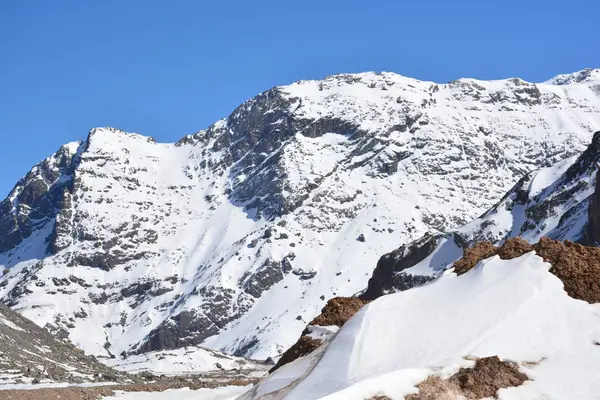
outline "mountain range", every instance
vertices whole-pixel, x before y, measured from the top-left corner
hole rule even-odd
[[[200,345],[236,355],[263,359],[277,356],[290,346],[331,297],[356,295],[369,299],[436,280],[467,248],[482,239],[497,244],[510,237],[522,236],[534,243],[543,236],[589,242],[598,237],[587,220],[594,193],[600,122],[600,70],[589,69],[556,77],[544,83],[529,83],[517,78],[494,81],[463,79],[444,84],[416,80],[391,73],[345,74],[273,88],[243,103],[226,118],[173,144],[159,143],[148,137],[111,128],[93,128],[83,141],[67,144],[32,169],[0,204],[0,299],[13,309],[56,334],[68,338],[86,353],[108,357]]]

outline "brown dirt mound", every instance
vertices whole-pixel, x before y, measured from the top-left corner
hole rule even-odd
[[[505,241],[502,246],[497,249],[497,253],[501,259],[506,260],[514,259],[534,250],[534,248],[529,242],[519,237],[511,238]]]
[[[484,259],[491,257],[497,253],[497,248],[489,242],[480,242],[475,244],[472,248],[468,248],[464,250],[464,253],[462,258],[454,263],[454,271],[457,275],[461,275],[467,272],[476,266],[478,262]]]
[[[276,370],[282,366],[310,353],[320,346],[321,342],[320,340],[314,339],[308,336],[302,335],[298,341],[287,350],[283,354],[274,367],[269,370],[269,374]]]
[[[478,399],[495,396],[498,390],[502,388],[515,387],[519,386],[529,379],[526,375],[518,370],[518,366],[514,363],[500,360],[497,356],[478,359],[473,368],[462,368],[450,378],[457,383],[468,399]]]
[[[436,377],[430,377],[426,380],[418,385],[419,393],[410,395],[405,398],[408,400],[452,400],[461,395],[470,400],[477,400],[485,398],[496,398],[497,392],[500,388],[516,387],[521,385],[530,378],[518,371],[518,366],[514,363],[500,360],[497,356],[478,359],[474,367],[470,368],[462,368],[455,374],[446,380]]]
[[[325,306],[321,311],[321,314],[311,321],[308,325],[319,326],[336,326],[340,327],[360,310],[361,307],[369,302],[358,298],[336,297],[329,300]],[[271,373],[282,366],[314,351],[322,342],[306,336],[309,332],[307,327],[303,332],[299,340],[283,354],[275,366],[269,372]]]
[[[477,243],[473,248],[465,250],[463,258],[454,263],[454,271],[459,275],[466,273],[482,260],[497,254],[501,259],[507,260],[512,259],[533,251],[552,265],[550,271],[562,281],[568,296],[591,303],[600,303],[600,248],[585,246],[568,241],[564,243],[544,237],[537,244],[532,245],[520,238],[509,238],[501,247],[496,247],[488,242]]]
[[[321,314],[314,319],[309,325],[324,326],[330,326],[335,325],[340,327],[360,310],[368,302],[354,297],[349,298],[347,297],[336,297],[329,300],[325,306],[321,311]]]
[[[563,244],[559,242],[546,238],[542,238],[539,243],[534,246],[537,254],[552,265],[550,272],[556,276],[563,282],[565,290],[569,296],[590,303],[600,303],[600,249],[595,247],[589,247],[567,241]]]

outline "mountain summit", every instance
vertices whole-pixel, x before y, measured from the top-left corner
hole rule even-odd
[[[0,281],[0,298],[38,324],[66,335],[86,352],[104,356],[198,345],[263,359],[287,349],[330,297],[351,295],[364,290],[379,256],[420,237],[457,229],[495,204],[509,188],[529,172],[579,155],[600,127],[600,80],[593,71],[582,78],[556,78],[550,83],[535,84],[516,79],[489,81],[462,79],[445,84],[425,82],[390,73],[345,74],[273,88],[240,105],[230,116],[173,144],[156,143],[153,139],[108,128],[94,128],[83,142],[68,144],[33,168],[0,204],[0,264],[7,271]]]

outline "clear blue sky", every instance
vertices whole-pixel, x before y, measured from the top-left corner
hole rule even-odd
[[[31,166],[55,151],[61,144],[84,138],[91,127],[108,125],[153,136],[160,141],[174,141],[229,114],[239,103],[272,86],[344,72],[391,71],[416,78],[444,82],[464,76],[488,79],[518,76],[531,81],[543,81],[559,73],[600,66],[600,0],[483,0],[355,1],[351,0],[155,1],[114,0],[92,1],[73,0],[43,1],[2,0],[0,6],[0,194],[2,198]]]

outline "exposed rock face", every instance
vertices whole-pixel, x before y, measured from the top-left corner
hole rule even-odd
[[[73,173],[79,162],[78,153],[81,149],[82,143],[72,143],[62,147],[52,156],[43,161],[35,167],[22,179],[18,183],[6,199],[0,203],[0,254],[9,252],[37,231],[44,229],[47,224],[54,221],[63,208],[68,208],[68,194],[73,184]],[[54,250],[54,246],[50,243],[50,251]]]
[[[424,276],[415,276],[401,273],[405,270],[419,263],[432,253],[437,246],[440,237],[433,235],[427,235],[422,238],[401,247],[381,257],[368,283],[367,289],[358,296],[364,300],[372,300],[396,290],[403,290],[426,283],[426,282],[432,279]]]
[[[588,209],[589,219],[586,240],[588,244],[597,245],[600,241],[600,175],[596,170],[595,186],[595,190],[589,202],[589,211]],[[597,164],[597,167],[600,168],[600,165]]]
[[[184,311],[179,314],[172,317],[150,332],[148,340],[144,342],[143,346],[139,348],[137,352],[141,352],[150,351],[156,349],[172,349],[192,345],[197,345],[201,343],[208,337],[217,333],[219,329],[216,325],[202,314],[192,311]]]
[[[0,268],[11,270],[0,279],[0,298],[40,324],[69,335],[70,339],[90,353],[108,355],[169,348],[187,343],[263,359],[290,347],[288,329],[300,332],[305,327],[295,317],[314,318],[329,297],[354,295],[365,288],[378,257],[427,233],[454,230],[492,205],[518,178],[532,170],[578,155],[589,141],[593,127],[600,126],[600,111],[594,74],[585,74],[572,85],[533,84],[516,79],[490,82],[463,79],[447,84],[420,81],[389,73],[335,75],[320,81],[304,81],[269,90],[239,106],[230,116],[174,144],[156,143],[153,139],[108,128],[93,129],[83,142],[70,144],[32,170],[0,205]],[[403,268],[412,263],[383,266],[368,296],[423,283],[430,278]],[[541,225],[556,207],[592,188],[575,184],[555,199],[544,198],[527,205],[532,231],[546,231]],[[571,229],[580,209],[561,221],[561,229]],[[518,209],[524,198],[513,192],[508,201]],[[415,262],[430,251],[429,244],[413,255]],[[465,246],[478,240],[456,233]],[[520,191],[532,194],[524,180]],[[423,259],[437,260],[433,252]],[[447,238],[441,234],[436,248]],[[365,242],[355,240],[363,233]],[[386,276],[392,276],[390,289]]]
[[[530,243],[548,243],[545,238],[593,245],[597,242],[595,238],[598,222],[598,166],[600,162],[600,132],[596,132],[589,147],[578,156],[544,169],[527,174],[492,208],[470,223],[454,231],[432,237],[427,236],[405,245],[381,258],[367,288],[360,296],[367,298],[374,298],[392,291],[402,290],[425,283],[439,276],[444,270],[453,265],[457,273],[468,270],[474,266],[479,260],[498,253],[503,258],[510,258],[533,250]],[[496,245],[503,245],[496,250]]]

